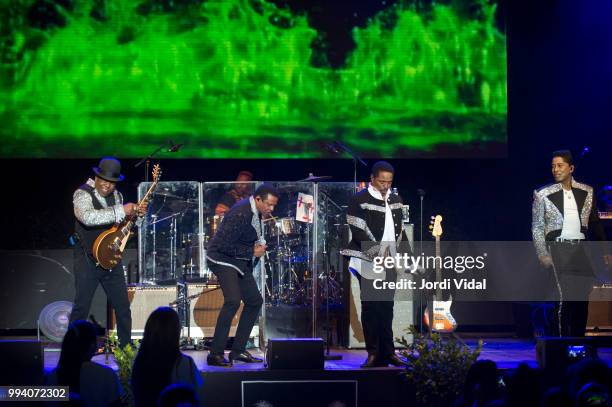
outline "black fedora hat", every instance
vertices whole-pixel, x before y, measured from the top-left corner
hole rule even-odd
[[[121,165],[119,160],[113,157],[106,157],[101,159],[98,167],[93,167],[93,170],[96,175],[101,178],[108,181],[115,182],[121,181],[125,178],[121,173]]]

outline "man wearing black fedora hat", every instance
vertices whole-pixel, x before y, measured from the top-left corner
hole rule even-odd
[[[75,218],[75,235],[76,239],[74,268],[76,293],[70,322],[81,319],[87,319],[94,294],[99,284],[101,283],[110,303],[114,309],[117,323],[117,329],[120,345],[124,346],[130,342],[131,336],[131,314],[122,264],[109,271],[97,266],[92,253],[93,245],[99,234],[114,224],[119,223],[127,217],[135,215],[142,216],[146,213],[146,204],[140,207],[134,203],[123,203],[123,198],[120,192],[116,190],[116,183],[122,181],[124,177],[121,173],[121,164],[116,158],[106,157],[101,160],[98,166],[93,168],[95,179],[89,179],[74,192],[73,201]]]

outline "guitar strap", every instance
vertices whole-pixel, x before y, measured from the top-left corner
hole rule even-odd
[[[89,185],[86,184],[81,187],[81,189],[89,193],[92,198],[92,202],[95,209],[99,210],[114,206],[115,204],[115,198],[116,190],[109,196],[104,198],[105,200],[106,206],[100,201],[95,193],[95,189]]]
[[[114,206],[116,201],[115,197],[116,191],[112,194],[104,199],[107,206],[103,204],[95,193],[95,188],[87,183],[78,188],[86,192],[91,196],[93,208],[99,210]],[[89,243],[93,244],[93,238],[88,230],[81,230],[88,236],[81,236],[78,231],[78,227],[74,234],[77,238],[76,244],[80,246],[86,258],[95,265],[96,263],[91,252],[86,249],[86,247]],[[100,233],[105,228],[101,228],[96,234]]]

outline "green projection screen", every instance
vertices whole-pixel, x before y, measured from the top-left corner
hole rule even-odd
[[[358,24],[317,27],[312,5],[326,2],[247,0],[97,0],[64,1],[0,0],[0,108],[1,136],[0,157],[69,158],[114,155],[128,159],[146,156],[169,139],[186,144],[174,157],[195,158],[313,158],[330,156],[325,143],[340,141],[365,157],[504,157],[507,140],[506,39],[497,4],[487,0],[451,1],[345,2],[349,17],[355,4],[374,3],[372,15]],[[347,30],[349,45],[332,41],[334,30]],[[329,55],[341,54],[340,62],[331,63]]]

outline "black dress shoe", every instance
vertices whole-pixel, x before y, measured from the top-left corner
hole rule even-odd
[[[367,368],[378,367],[382,366],[378,361],[375,354],[369,354],[366,360],[360,367],[363,368]]]
[[[387,363],[393,366],[398,367],[403,367],[407,366],[407,362],[400,358],[397,354],[393,354],[386,359]]]
[[[224,355],[209,354],[207,357],[207,364],[210,366],[229,367],[233,366],[232,365],[229,361],[225,359]]]
[[[230,362],[236,361],[240,361],[246,363],[259,363],[263,362],[263,359],[258,358],[252,355],[247,351],[246,350],[238,353],[232,351],[229,356]]]

